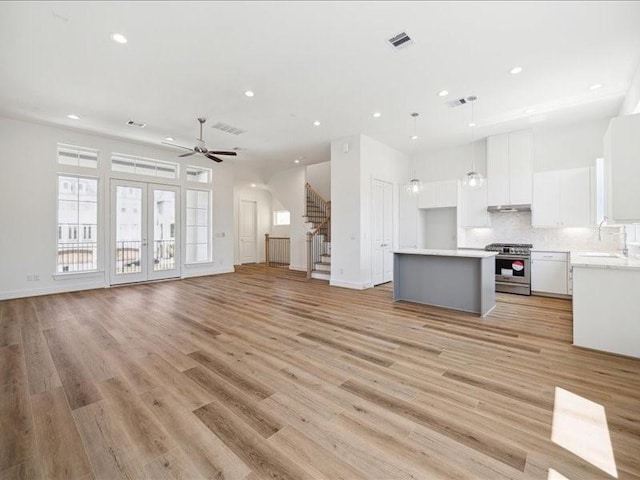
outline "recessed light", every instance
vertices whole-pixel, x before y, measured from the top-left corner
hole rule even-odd
[[[603,85],[601,84],[594,84],[590,86],[589,89],[593,91],[594,90],[600,89]]]
[[[249,90],[245,91],[244,95],[248,97],[252,97],[254,96],[254,92]]]
[[[476,125],[476,123],[475,122],[471,122],[467,125],[470,127],[475,127]]]
[[[317,120],[313,122],[313,125],[316,126],[320,126],[321,122]]]
[[[74,114],[70,114],[66,116],[68,117],[67,118],[74,120],[79,120],[80,118],[80,117]]]
[[[250,186],[253,188],[257,187],[256,186],[255,182],[254,184],[253,182]]]
[[[531,108],[524,110],[524,112],[525,114],[529,114],[535,112],[535,109]]]
[[[294,160],[294,162],[295,164],[299,164],[301,162],[299,161],[301,160],[298,159]]]
[[[168,141],[173,141],[176,140],[172,137],[165,137],[165,140]]]
[[[440,97],[444,97],[448,95],[450,93],[446,90],[442,90],[436,94]]]
[[[412,140],[417,140],[419,138],[418,135],[413,135],[409,138]]]
[[[112,33],[110,36],[111,39],[115,42],[121,44],[125,44],[127,43],[127,39],[123,34],[119,33]]]
[[[513,67],[509,72],[510,74],[515,75],[521,73],[523,70],[523,68],[519,66],[515,66],[517,67]]]
[[[381,113],[380,112],[376,112],[371,115],[375,118],[379,118],[381,117]]]

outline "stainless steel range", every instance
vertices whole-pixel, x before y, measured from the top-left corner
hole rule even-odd
[[[484,250],[500,252],[495,258],[495,266],[496,292],[512,293],[524,295],[531,295],[530,259],[532,244],[515,244],[493,243],[486,246]]]

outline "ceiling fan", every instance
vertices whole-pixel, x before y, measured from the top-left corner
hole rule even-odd
[[[197,144],[193,148],[166,142],[160,142],[163,144],[187,150],[190,152],[179,155],[180,158],[190,156],[196,154],[200,154],[216,162],[222,162],[223,160],[215,155],[224,155],[235,156],[238,154],[233,151],[216,151],[208,150],[206,147],[202,137],[202,131],[203,125],[207,120],[203,118],[199,118],[197,119],[200,124],[200,136],[197,140]]]

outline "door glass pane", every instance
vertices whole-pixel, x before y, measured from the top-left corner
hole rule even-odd
[[[154,193],[153,218],[154,240],[153,238],[154,266],[154,271],[169,270],[176,268],[175,261],[175,241],[176,209],[176,194],[172,191],[162,190],[156,189]]]
[[[116,186],[116,274],[140,273],[142,268],[141,263],[142,259],[141,255],[142,237],[142,188],[123,186]]]

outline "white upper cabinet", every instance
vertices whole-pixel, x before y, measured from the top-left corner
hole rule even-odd
[[[640,114],[612,118],[604,138],[606,206],[607,215],[610,219],[621,223],[625,222],[630,223],[640,221],[640,189],[638,185],[640,178]]]
[[[533,170],[532,147],[532,135],[530,131],[527,130],[487,137],[487,168],[488,202],[489,206],[506,205],[531,204],[532,200],[532,174]]]
[[[471,227],[486,227],[490,226],[490,217],[487,210],[488,202],[488,191],[486,181],[480,189],[473,189],[461,188],[460,193],[459,210],[460,226],[468,228]]]
[[[533,188],[532,223],[534,227],[585,227],[593,225],[594,221],[593,210],[594,201],[593,197],[592,178],[593,173],[590,167],[572,169],[540,172],[534,174]]]
[[[424,184],[424,189],[420,194],[418,198],[418,208],[424,209],[429,208],[457,207],[458,189],[458,180],[448,180],[450,181],[430,182]]]

